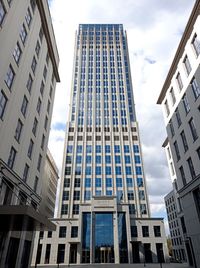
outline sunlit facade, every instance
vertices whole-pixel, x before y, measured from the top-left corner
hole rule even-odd
[[[59,203],[58,218],[53,221],[57,223],[57,233],[52,234],[52,238],[48,240],[48,233],[41,234],[39,249],[33,253],[38,263],[83,263],[128,263],[145,261],[150,262],[165,261],[166,252],[164,227],[162,219],[156,219],[150,218],[150,214],[142,158],[142,154],[134,104],[126,34],[121,24],[100,25],[96,24],[87,25],[81,24],[76,35],[76,42],[74,60],[71,98],[69,118],[66,135],[63,170]],[[45,247],[51,243],[51,255],[49,259],[45,259]],[[64,230],[64,235],[59,239],[60,230]]]

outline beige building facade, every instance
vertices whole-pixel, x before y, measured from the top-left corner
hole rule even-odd
[[[58,70],[59,59],[48,6],[47,1],[33,0],[28,1],[26,0],[0,0],[0,7],[0,106],[0,215],[1,219],[0,224],[0,234],[1,238],[0,251],[0,267],[28,267],[32,245],[33,233],[37,226],[41,226],[51,228],[55,227],[48,221],[46,217],[39,212],[39,208],[41,201],[41,194],[43,173],[46,156],[49,133],[54,99],[56,82],[60,81]]]

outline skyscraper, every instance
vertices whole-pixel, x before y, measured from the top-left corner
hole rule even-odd
[[[164,261],[166,255],[164,226],[162,219],[152,219],[150,215],[138,128],[135,112],[127,43],[126,34],[121,24],[90,24],[81,24],[76,35],[70,112],[65,144],[64,160],[59,203],[58,219],[53,220],[57,223],[57,232],[49,240],[48,233],[42,235],[37,252],[37,261],[41,263],[81,263],[116,263],[139,262],[143,260],[150,262]],[[49,260],[45,259],[47,244],[52,249]],[[36,259],[36,248],[34,254]]]

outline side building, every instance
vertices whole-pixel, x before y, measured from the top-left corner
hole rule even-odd
[[[136,118],[129,59],[127,37],[122,24],[80,24],[76,35],[70,111],[66,135],[63,166],[60,189],[58,212],[58,217],[52,221],[58,226],[55,232],[43,232],[37,235],[33,254],[32,265],[39,264],[43,266],[50,264],[55,266],[59,263],[67,264],[94,263],[125,263],[148,262],[164,262],[167,258],[165,230],[162,218],[151,218],[150,213],[142,155],[138,124]]]
[[[39,209],[40,213],[44,215],[48,218],[53,218],[54,216],[54,211],[56,203],[56,199],[57,187],[59,176],[59,171],[53,158],[48,148],[45,163],[43,176],[42,181],[42,188],[41,195],[42,199],[41,204]]]
[[[167,132],[167,139],[164,146],[166,150],[167,156],[172,177],[176,179],[177,185],[178,201],[181,211],[179,217],[180,217],[187,257],[189,264],[194,267],[200,267],[200,249],[199,245],[200,237],[200,119],[200,55],[200,1],[198,0],[195,4],[184,32],[174,58],[161,92],[157,103],[162,105]],[[168,157],[171,152],[171,159]]]
[[[60,81],[58,70],[59,59],[54,35],[51,20],[48,4],[46,0],[9,0],[0,0],[0,55],[1,59],[0,68],[0,187],[0,267],[28,267],[31,253],[33,234],[36,229],[40,226],[44,228],[54,228],[54,225],[43,215],[39,211],[41,197],[42,181],[52,114],[56,83]]]

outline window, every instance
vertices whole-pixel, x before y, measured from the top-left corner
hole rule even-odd
[[[41,142],[41,149],[43,150],[44,149],[45,141],[45,136],[43,134]]]
[[[188,150],[188,144],[186,138],[185,133],[183,130],[181,133],[181,137],[183,145],[185,152]]]
[[[180,174],[182,179],[183,185],[186,185],[187,184],[184,170],[182,166],[179,168]]]
[[[139,190],[139,200],[145,200],[145,195],[144,190]]]
[[[200,189],[198,188],[193,191],[193,195],[194,199],[197,212],[199,219],[200,222]]]
[[[67,227],[65,226],[60,226],[59,231],[59,238],[66,238]]]
[[[28,7],[27,12],[25,18],[25,19],[27,23],[27,24],[29,28],[32,20],[32,16],[29,8]]]
[[[69,200],[69,191],[63,191],[63,195],[62,200],[65,201]]]
[[[78,237],[78,226],[72,226],[71,229],[71,237],[74,238]]]
[[[115,169],[116,175],[121,175],[122,174],[121,167],[122,166],[116,166]]]
[[[142,168],[140,166],[136,166],[136,175],[142,175]]]
[[[45,66],[44,65],[43,76],[46,82],[47,72],[47,67]]]
[[[15,73],[12,66],[10,64],[6,75],[5,82],[9,89],[11,89],[15,75]]]
[[[119,145],[115,145],[114,148],[114,152],[116,153],[120,153],[120,146]]]
[[[27,31],[25,26],[23,22],[23,24],[20,32],[20,37],[23,44],[25,44],[26,39],[27,35]]]
[[[58,264],[63,263],[64,263],[65,255],[65,244],[58,244],[57,257],[57,262]]]
[[[142,215],[147,214],[146,204],[140,204],[140,210]]]
[[[79,214],[79,205],[78,204],[74,204],[73,207],[73,214],[77,214],[75,215]]]
[[[42,26],[40,29],[39,36],[41,42],[42,42],[44,33],[43,30]]]
[[[132,214],[136,214],[135,205],[136,204],[130,204],[129,207],[129,213]]]
[[[160,226],[154,226],[154,233],[155,237],[161,237],[161,233]]]
[[[65,178],[64,181],[64,187],[70,187],[70,179],[69,178]]]
[[[136,164],[140,164],[141,162],[140,156],[139,155],[135,155],[134,158]]]
[[[180,73],[178,73],[176,77],[176,79],[178,86],[179,90],[181,91],[183,87],[182,79]]]
[[[96,166],[96,175],[101,175],[101,166]]]
[[[124,153],[129,153],[129,145],[124,145]]]
[[[133,149],[134,153],[139,153],[139,146],[137,145],[133,145]]]
[[[33,13],[34,12],[36,5],[36,0],[31,0],[30,2]]]
[[[174,90],[175,89],[171,88],[170,93],[172,104],[173,105],[174,105],[176,101],[175,92],[174,94]]]
[[[36,135],[38,122],[37,118],[34,118],[33,126],[32,131],[32,132],[34,135],[35,137]]]
[[[192,136],[194,141],[198,138],[198,136],[195,125],[193,118],[191,118],[189,122],[189,124]]]
[[[37,168],[39,172],[40,171],[42,158],[42,157],[41,153],[38,158]]]
[[[52,231],[48,231],[47,236],[47,238],[52,238]]]
[[[197,39],[197,34],[195,34],[193,40],[192,41],[192,45],[194,49],[196,56],[197,56],[197,58],[200,53],[200,42],[198,38]]]
[[[44,125],[45,130],[47,130],[48,122],[48,117],[46,115]]]
[[[35,75],[36,65],[37,67],[37,62],[35,56],[33,56],[31,67],[32,70]]]
[[[200,146],[197,150],[197,154],[199,158],[200,161]]]
[[[28,100],[24,94],[24,97],[22,102],[21,111],[25,118],[27,109],[28,104]]]
[[[91,198],[91,191],[87,190],[86,190],[84,194],[84,199],[86,200],[90,200]]]
[[[21,57],[22,51],[20,46],[18,42],[17,43],[14,50],[13,55],[14,58],[17,64],[19,63]]]
[[[137,226],[131,226],[131,237],[138,237]]]
[[[61,215],[67,215],[68,213],[68,204],[62,204],[61,211]]]
[[[174,144],[175,154],[176,152],[177,162],[180,158],[180,154],[177,141],[175,141]]]
[[[142,231],[143,237],[149,237],[149,226],[142,226]]]
[[[132,187],[133,186],[133,182],[132,178],[126,178],[127,187]]]
[[[40,47],[41,49],[40,44],[38,40],[37,41],[36,45],[35,50],[37,57],[39,57],[40,49]]]
[[[132,173],[131,166],[126,166],[125,169],[126,175],[131,175]]]
[[[45,259],[44,263],[47,264],[49,264],[50,258],[51,248],[51,244],[47,244],[46,246]]]
[[[0,1],[0,27],[2,25],[6,12],[5,8],[2,1]]]
[[[198,84],[195,78],[193,78],[191,82],[191,85],[195,99],[197,99],[200,95],[200,89]]]
[[[137,183],[138,187],[143,187],[144,186],[143,183],[143,179],[139,177],[137,179]]]
[[[177,122],[179,128],[182,123],[180,115],[178,108],[175,110],[175,113],[177,121]]]
[[[39,179],[36,175],[34,182],[34,183],[33,189],[36,193],[37,189]]]
[[[128,200],[134,200],[134,195],[133,191],[130,191],[129,189],[128,194]]]
[[[30,94],[32,86],[33,82],[33,79],[30,73],[29,72],[29,76],[27,82],[26,87]]]
[[[29,167],[26,163],[25,165],[23,175],[23,180],[26,182],[28,176],[29,168]]]
[[[101,187],[101,178],[96,178],[95,181],[95,186],[97,187]]]
[[[107,175],[111,175],[111,166],[106,166],[105,171],[106,176]]]
[[[14,147],[11,147],[10,154],[9,155],[8,162],[7,163],[9,168],[12,169],[14,165],[15,160],[17,151],[16,151]]]
[[[1,89],[0,94],[0,118],[3,119],[3,117],[5,110],[7,102],[7,98],[3,91]]]
[[[184,64],[187,75],[189,75],[190,71],[191,73],[191,69],[192,69],[187,55],[186,55],[183,62]]]
[[[48,99],[47,110],[48,115],[50,111],[50,104],[51,104],[49,100]]]
[[[15,139],[19,142],[22,130],[23,125],[20,119],[18,119],[17,128],[16,126],[15,135]]]
[[[188,100],[186,94],[184,94],[183,99],[182,99],[186,113],[187,114],[190,110],[190,108]]]
[[[173,124],[171,120],[169,122],[169,126],[171,134],[172,138],[173,137],[175,133]]]
[[[192,177],[193,180],[196,176],[195,171],[191,157],[190,156],[187,160],[190,172],[190,173]]]
[[[32,154],[34,143],[32,139],[30,139],[30,141],[27,155],[31,160]]]
[[[168,116],[170,113],[168,102],[167,99],[164,104],[166,115]]]
[[[74,200],[80,200],[80,191],[74,191]]]
[[[41,100],[42,99],[38,98],[37,106],[36,109],[38,113],[39,114],[40,114],[41,106]]]

